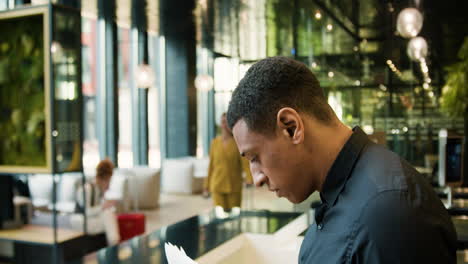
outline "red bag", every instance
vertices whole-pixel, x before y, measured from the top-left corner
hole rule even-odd
[[[120,240],[123,241],[131,238],[145,233],[145,214],[132,213],[130,214],[122,214],[118,215],[118,223],[120,236]]]

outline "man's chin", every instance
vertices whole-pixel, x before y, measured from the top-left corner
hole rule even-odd
[[[306,200],[309,196],[301,197],[297,197],[288,195],[284,197],[292,203],[297,204],[301,203]]]
[[[284,197],[292,203],[297,204],[298,204],[304,201],[306,199],[297,199],[296,197],[292,197],[288,196],[286,197]]]

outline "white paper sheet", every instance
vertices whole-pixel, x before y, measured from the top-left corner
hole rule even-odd
[[[173,245],[170,243],[165,243],[165,251],[168,264],[198,264],[194,260],[187,256],[185,252],[182,247],[178,248],[177,246]]]

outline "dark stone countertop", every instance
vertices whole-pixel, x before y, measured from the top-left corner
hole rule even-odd
[[[169,242],[174,245],[181,246],[189,257],[195,259],[206,253],[212,249],[242,233],[248,232],[251,233],[270,234],[275,232],[299,216],[301,213],[293,212],[247,211],[242,211],[236,215],[231,215],[225,218],[220,218],[216,217],[214,211],[192,217],[168,226],[166,226],[149,234],[136,237],[117,245],[105,248],[86,257],[83,263],[96,263],[105,264],[110,263],[114,264],[123,263],[143,263],[162,264],[167,262],[164,250],[164,243]]]

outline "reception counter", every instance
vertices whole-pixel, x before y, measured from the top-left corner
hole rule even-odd
[[[164,243],[168,242],[175,245],[183,247],[188,256],[195,259],[201,256],[225,242],[243,233],[272,234],[299,216],[301,213],[289,212],[249,211],[243,211],[237,214],[231,214],[225,217],[221,217],[217,216],[214,210],[208,213],[195,216],[171,225],[162,228],[149,234],[137,237],[124,242],[117,245],[106,248],[86,257],[83,263],[87,264],[96,263],[102,264],[113,263],[150,263],[154,264],[163,263],[167,263],[164,248]]]
[[[227,241],[244,233],[271,234],[277,231],[300,216],[300,213],[292,212],[248,211],[243,211],[238,214],[232,214],[226,217],[217,217],[215,211],[210,212],[189,218],[174,224],[162,228],[151,233],[128,240],[117,245],[105,248],[97,252],[87,256],[82,263],[86,264],[135,263],[150,263],[152,264],[167,263],[164,248],[164,243],[167,242],[182,247],[190,258],[196,259]],[[468,247],[468,216],[453,216],[452,218],[457,232],[458,240],[458,259],[457,263],[467,263],[468,256],[465,251]],[[292,264],[297,260],[291,260]]]

